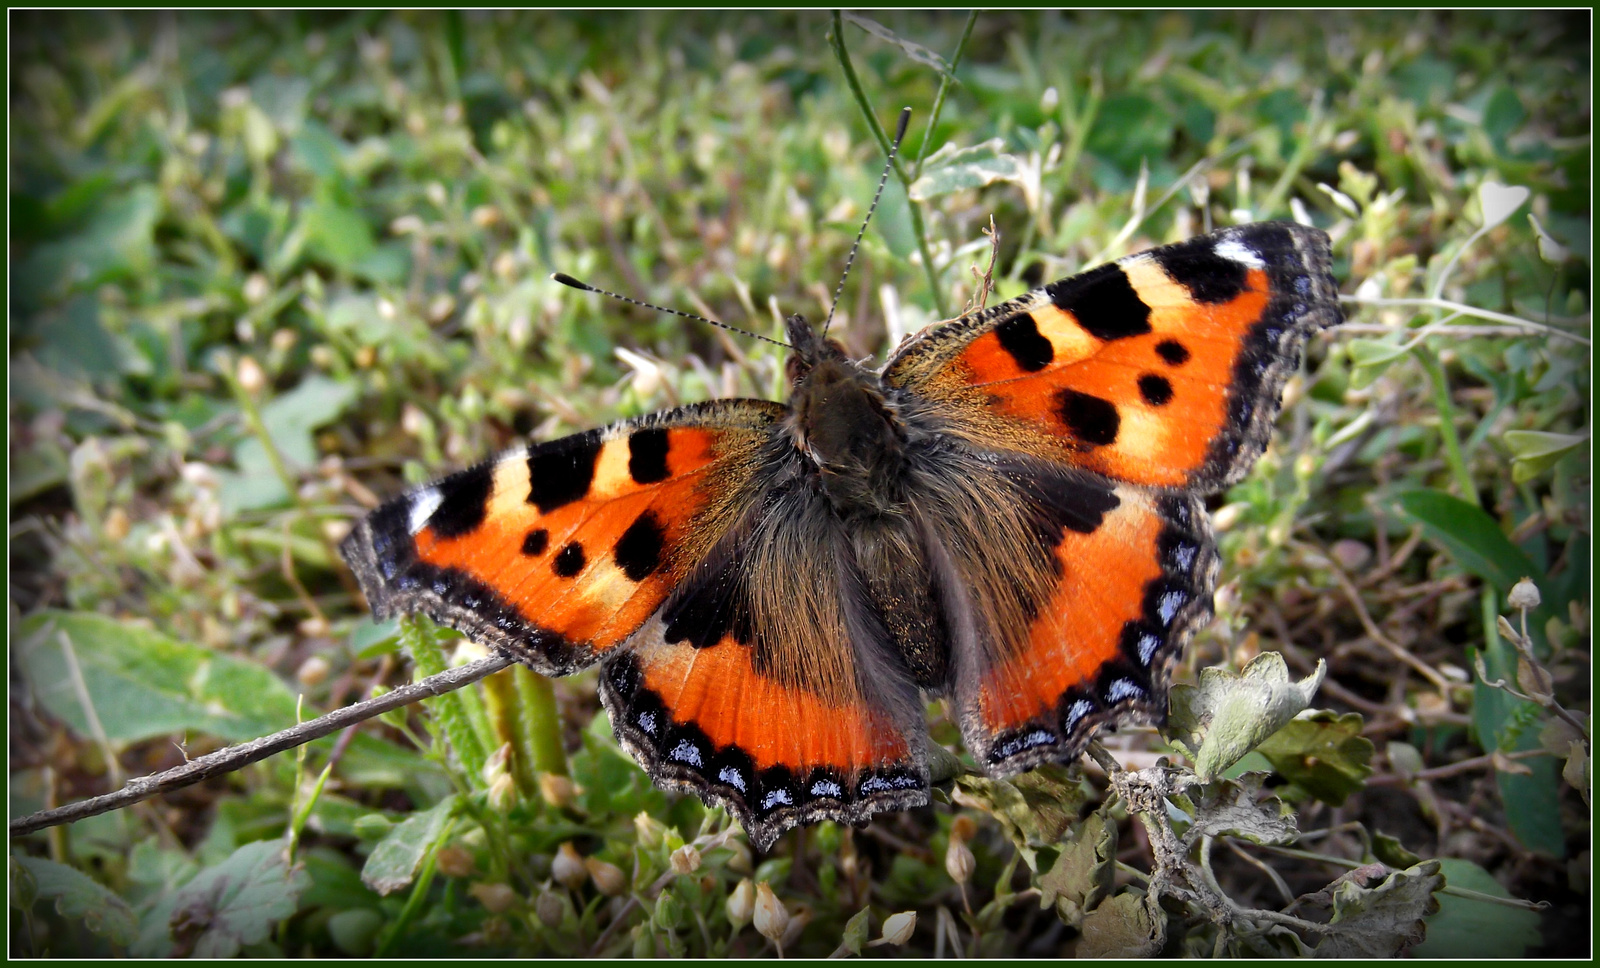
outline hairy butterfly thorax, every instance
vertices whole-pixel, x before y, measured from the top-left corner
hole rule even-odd
[[[801,316],[788,319],[788,336],[794,351],[787,364],[791,385],[789,431],[796,447],[815,464],[818,484],[836,514],[845,519],[903,515],[906,496],[902,484],[905,429],[889,403],[878,375],[847,357],[841,344],[818,335]]]

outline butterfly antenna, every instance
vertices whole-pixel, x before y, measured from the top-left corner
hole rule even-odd
[[[900,115],[895,135],[875,194],[866,216],[848,255],[845,267],[834,293],[832,303],[822,331],[825,336],[833,318],[843,289],[866,229],[878,204],[894,162],[899,147],[905,135],[911,113],[911,107],[904,107]]]
[[[773,344],[784,348],[793,349],[788,343],[777,340],[702,316],[653,304],[595,287],[582,282],[564,273],[552,273],[551,278],[557,282],[575,289],[600,294],[641,307],[710,324],[738,334]]]

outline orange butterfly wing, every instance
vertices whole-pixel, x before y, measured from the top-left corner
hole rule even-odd
[[[953,692],[968,746],[989,770],[1004,773],[1075,755],[1099,723],[1163,716],[1168,665],[1191,632],[1209,619],[1216,561],[1209,524],[1196,497],[1241,479],[1270,439],[1283,384],[1296,367],[1307,335],[1340,319],[1325,234],[1282,222],[1237,227],[1129,257],[930,331],[905,343],[884,368],[884,382],[930,400],[949,434],[977,450],[1073,467],[1101,479],[1115,497],[1091,529],[1054,526],[1039,537],[1044,566],[1019,556],[1012,582],[1023,587],[1042,580],[1051,592],[1032,603],[1025,629],[985,627],[981,613],[966,641],[954,642]],[[955,580],[981,584],[992,567],[958,553],[951,557]]]
[[[831,553],[846,544],[814,491],[783,485],[799,455],[779,434],[785,407],[761,401],[724,401],[671,411],[515,451],[399,497],[374,511],[354,529],[342,548],[378,616],[420,611],[549,675],[565,675],[602,660],[601,694],[619,739],[660,784],[728,804],[762,850],[791,825],[820,819],[865,820],[872,812],[926,803],[928,785],[921,705],[855,588],[860,579]]]
[[[683,408],[520,449],[412,491],[381,506],[356,526],[341,547],[378,617],[417,611],[516,657],[546,675],[564,675],[587,666],[635,634],[726,526],[741,485],[754,473],[758,451],[785,408],[762,401],[726,401]]]

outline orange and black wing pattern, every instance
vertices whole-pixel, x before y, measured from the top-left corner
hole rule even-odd
[[[902,346],[885,367],[884,381],[953,408],[963,418],[952,431],[997,448],[1018,449],[1134,484],[1212,492],[1241,478],[1264,448],[1277,413],[1283,384],[1296,368],[1307,335],[1340,319],[1326,234],[1290,223],[1258,223],[1135,254],[930,331]]]
[[[600,691],[620,741],[662,786],[698,793],[709,802],[723,802],[739,817],[753,845],[764,851],[786,828],[823,819],[862,823],[874,813],[926,804],[929,784],[923,708],[915,687],[863,591],[863,578],[847,555],[848,541],[815,488],[792,484],[793,450],[774,456],[757,476],[759,498],[623,653],[607,658]]]
[[[884,383],[908,393],[945,434],[998,468],[1016,464],[1017,501],[1041,510],[1029,537],[1009,542],[1031,547],[999,564],[984,562],[980,537],[963,543],[961,521],[945,524],[951,571],[973,594],[969,621],[954,636],[952,690],[968,746],[990,772],[1008,773],[1076,755],[1098,725],[1163,716],[1169,665],[1191,633],[1210,618],[1216,555],[1201,496],[1241,479],[1269,441],[1282,389],[1309,334],[1340,319],[1326,235],[1282,222],[1237,227],[1122,259],[913,338],[885,364]],[[1030,590],[1020,616],[984,602],[984,584]],[[1077,473],[1068,486],[1053,480],[1050,466]],[[1062,508],[1093,508],[1074,517]]]
[[[816,490],[797,483],[799,455],[779,430],[785,407],[760,401],[726,401],[679,409],[514,451],[411,492],[378,508],[356,527],[342,547],[377,616],[422,612],[549,675],[564,675],[602,661],[601,694],[620,742],[663,785],[727,804],[762,850],[789,826],[821,819],[864,820],[874,812],[926,803],[928,783],[921,702],[860,591],[861,576],[836,554],[848,544]]]
[[[341,547],[377,617],[421,612],[548,675],[565,675],[589,665],[630,638],[653,615],[689,569],[711,548],[737,509],[732,503],[757,470],[761,449],[785,409],[776,403],[740,400],[690,406],[519,449],[414,490],[379,507],[356,526]]]

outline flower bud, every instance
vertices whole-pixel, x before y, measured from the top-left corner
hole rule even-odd
[[[571,779],[561,774],[547,772],[538,774],[538,784],[541,796],[548,805],[561,809],[571,807],[576,795],[576,788]]]
[[[728,860],[726,866],[731,872],[748,875],[753,872],[753,861],[748,847],[739,840],[729,840],[724,846],[730,851],[731,855]]]
[[[647,813],[642,811],[634,817],[637,841],[640,846],[650,850],[657,848],[663,843],[666,830],[666,826]]]
[[[782,935],[778,942],[779,949],[791,948],[797,943],[802,932],[813,918],[813,913],[809,906],[802,904],[797,906],[795,911],[791,913],[788,922]]]
[[[584,864],[596,887],[602,894],[612,897],[621,895],[627,888],[627,878],[618,866],[592,857],[584,860]]]
[[[789,922],[789,915],[785,907],[772,891],[768,883],[763,880],[756,888],[753,922],[758,932],[770,940],[777,942],[781,940]]]
[[[258,363],[251,357],[247,355],[239,359],[236,369],[236,377],[240,385],[247,393],[254,395],[260,392],[266,385],[266,375]]]
[[[726,914],[735,932],[740,930],[752,920],[755,894],[754,886],[749,878],[742,878],[729,895],[726,902]]]
[[[501,883],[476,883],[469,886],[468,892],[475,898],[492,914],[504,913],[517,901],[516,892],[508,885]]]
[[[318,655],[313,655],[305,660],[296,671],[296,679],[303,686],[314,687],[327,680],[331,670],[331,665],[325,657]]]
[[[1508,594],[1507,601],[1508,606],[1515,609],[1524,610],[1537,608],[1541,603],[1540,593],[1536,585],[1529,578],[1525,577],[1516,583]]]
[[[588,875],[582,858],[570,842],[561,844],[552,862],[551,873],[555,880],[572,890],[576,890],[582,886]]]
[[[975,856],[964,840],[952,836],[945,857],[945,866],[948,874],[958,884],[965,884],[972,875],[975,868]]]
[[[436,869],[443,875],[449,877],[467,877],[472,873],[474,865],[472,855],[461,847],[454,845],[449,845],[440,849],[436,855]]]
[[[500,812],[508,812],[517,802],[517,793],[515,779],[508,773],[502,773],[490,784],[488,792],[488,801],[491,807]]]
[[[536,900],[535,907],[536,914],[541,923],[550,928],[556,928],[562,923],[564,911],[561,899],[555,894],[549,891],[543,891]]]
[[[916,926],[917,916],[915,911],[905,911],[890,916],[884,922],[880,943],[902,945],[909,940]]]
[[[692,846],[684,845],[672,853],[670,859],[671,868],[675,874],[682,875],[692,874],[700,867],[702,858],[699,851]]]

